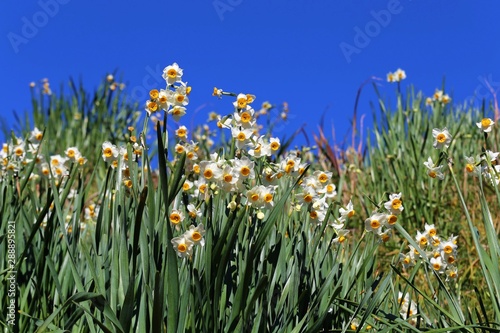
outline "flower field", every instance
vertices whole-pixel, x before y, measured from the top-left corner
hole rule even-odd
[[[500,168],[498,123],[500,112],[493,101],[485,101],[481,109],[454,101],[443,89],[428,97],[412,88],[401,92],[401,81],[407,78],[403,70],[388,74],[387,80],[397,89],[397,104],[391,107],[380,97],[373,105],[374,126],[363,139],[354,124],[352,130],[360,145],[344,147],[334,145],[321,126],[314,135],[315,145],[295,147],[292,142],[299,131],[286,138],[273,136],[273,126],[287,118],[289,105],[268,103],[259,96],[216,88],[211,92],[200,92],[184,83],[189,73],[174,63],[163,70],[164,86],[152,90],[143,105],[133,104],[111,74],[93,95],[70,81],[70,95],[53,95],[48,81],[32,88],[33,117],[19,120],[19,133],[11,132],[0,153],[0,276],[5,287],[0,288],[0,324],[5,332],[492,332],[500,332]],[[189,129],[183,118],[189,114],[189,95],[211,94],[227,105],[225,114],[210,113],[205,124]]]

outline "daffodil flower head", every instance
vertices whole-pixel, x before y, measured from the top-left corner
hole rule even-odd
[[[482,130],[483,132],[487,133],[491,132],[494,122],[491,118],[483,118],[480,122],[476,123],[476,126]]]
[[[204,247],[205,241],[203,237],[205,234],[205,230],[203,224],[199,223],[198,226],[191,225],[188,230],[184,233],[184,236],[194,244],[198,244]]]
[[[394,194],[390,194],[389,199],[390,200],[385,203],[384,202],[384,207],[390,212],[393,214],[397,215],[401,213],[402,212],[404,208],[402,204],[401,195],[401,193],[396,194],[395,192]]]
[[[182,78],[183,72],[183,70],[179,67],[177,63],[173,63],[173,64],[166,67],[163,71],[163,77],[166,81],[168,85],[172,85],[177,82],[180,82]]]
[[[435,139],[433,146],[434,148],[439,149],[444,148],[442,147],[448,148],[452,138],[451,134],[449,132],[446,127],[442,129],[437,128],[433,129],[432,134]]]
[[[422,163],[426,166],[427,170],[427,175],[432,178],[437,178],[441,180],[445,179],[444,178],[444,173],[441,171],[443,167],[443,165],[437,166],[433,162],[431,157],[429,157],[427,162]]]
[[[387,215],[379,213],[375,213],[365,220],[365,230],[368,232],[373,232],[377,234],[381,233],[383,224],[385,224],[386,216]]]
[[[173,246],[179,257],[183,258],[187,258],[191,257],[194,243],[184,234],[183,235],[171,239],[172,246]]]

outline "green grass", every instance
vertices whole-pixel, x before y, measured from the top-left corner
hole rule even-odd
[[[33,125],[27,120],[20,121],[22,137],[12,135],[4,150],[0,175],[0,255],[0,276],[7,286],[11,271],[16,271],[16,294],[13,299],[6,288],[0,288],[1,304],[16,300],[15,327],[9,324],[8,310],[0,312],[0,324],[6,331],[35,332],[333,332],[363,331],[392,332],[500,332],[499,210],[500,198],[498,187],[485,173],[495,176],[494,160],[478,161],[484,172],[474,176],[465,171],[465,156],[483,155],[486,149],[497,151],[498,128],[485,135],[475,124],[494,113],[492,106],[479,109],[434,101],[427,105],[425,97],[411,88],[399,96],[394,109],[381,98],[372,106],[375,125],[361,147],[348,147],[341,151],[330,145],[322,130],[316,135],[317,151],[311,147],[290,150],[293,137],[285,138],[265,156],[259,156],[257,138],[232,138],[248,127],[243,111],[262,125],[261,151],[265,151],[272,132],[268,106],[259,109],[252,97],[219,92],[230,103],[245,98],[239,108],[232,115],[221,115],[235,130],[200,127],[192,130],[189,140],[165,129],[175,126],[175,108],[170,105],[150,115],[140,124],[137,109],[111,80],[105,80],[93,95],[70,82],[71,93],[59,96],[40,94],[33,88]],[[416,241],[417,231],[423,232],[425,224],[433,224],[442,243],[455,234],[458,248],[453,254],[459,277],[454,279],[435,270],[430,261],[445,250]],[[386,215],[385,202],[400,192],[404,210],[396,212],[397,224],[381,226],[391,234],[384,242],[377,233],[365,229],[365,220],[378,213]],[[447,127],[453,138],[448,148],[433,149],[433,129]],[[427,254],[405,269],[399,255],[409,253],[408,244]],[[444,180],[429,177],[424,165],[428,158],[443,166]],[[9,267],[9,230],[12,226],[15,221],[15,268]],[[62,161],[68,147],[76,147],[85,159]],[[165,89],[183,95],[183,87],[178,81]],[[350,199],[356,214],[342,217]],[[256,176],[244,175],[240,163],[246,163]],[[31,134],[35,126],[44,133],[40,141]],[[196,227],[202,243],[186,232]],[[150,101],[160,104],[153,91]],[[59,170],[51,158],[62,162]]]

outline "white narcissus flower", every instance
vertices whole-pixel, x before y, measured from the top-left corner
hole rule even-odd
[[[394,74],[396,78],[397,81],[399,82],[405,79],[406,78],[406,74],[405,71],[399,68],[395,71],[395,73]]]
[[[343,207],[339,208],[339,212],[342,218],[350,218],[355,215],[355,211],[353,207],[352,201],[351,199],[345,208]]]
[[[439,149],[444,148],[442,147],[448,148],[448,147],[451,142],[452,137],[446,127],[442,129],[437,128],[433,129],[432,134],[435,139],[433,146],[434,148]]]
[[[443,262],[441,255],[433,257],[430,259],[430,263],[433,269],[436,271],[440,273],[442,273],[445,271],[446,267],[447,266],[445,262]]]
[[[390,212],[393,214],[397,215],[401,213],[402,212],[404,208],[402,204],[401,195],[401,193],[396,194],[394,193],[395,194],[390,194],[389,199],[390,200],[385,203],[384,202],[384,207]]]
[[[119,152],[118,148],[114,145],[107,141],[102,144],[102,154],[104,161],[108,162],[112,162],[118,158]]]
[[[279,138],[270,138],[270,146],[271,150],[275,152],[276,151],[280,148],[280,142]]]
[[[82,156],[77,147],[68,147],[65,152],[66,156],[72,161],[78,161],[78,159]]]
[[[387,74],[387,81],[391,83],[394,82],[396,82],[396,77],[394,73],[390,72],[388,73]]]
[[[172,210],[171,214],[169,215],[169,219],[171,223],[176,225],[183,221],[185,217],[182,211],[178,210]]]
[[[183,70],[179,67],[177,63],[173,63],[173,64],[166,67],[163,71],[163,77],[166,81],[168,85],[172,85],[177,82],[180,82],[182,78],[183,72]]]
[[[347,237],[346,237],[349,232],[349,230],[345,229],[341,229],[337,231],[337,237],[332,240],[335,243],[343,243],[346,239],[347,241]]]
[[[182,106],[176,105],[171,109],[167,112],[173,116],[174,120],[178,122],[182,116],[184,116],[186,113],[186,108]]]
[[[240,128],[242,129],[234,128],[235,127],[231,128],[232,136],[235,139],[236,147],[240,149],[244,146],[249,143],[252,136],[252,129],[246,129]]]
[[[36,126],[32,132],[31,130],[30,136],[30,140],[31,142],[35,142],[39,143],[42,140],[43,134],[42,130],[41,132]]]
[[[377,213],[372,214],[369,218],[365,220],[365,228],[367,232],[371,232],[371,231],[377,234],[381,233],[382,225],[385,224],[386,216],[385,214]]]
[[[198,226],[191,225],[188,230],[184,233],[184,236],[194,244],[198,244],[204,247],[205,241],[203,237],[205,233],[204,225],[200,223]]]
[[[192,255],[193,247],[194,243],[183,234],[182,236],[176,237],[171,240],[171,242],[173,246],[179,257],[184,258],[188,258]]]
[[[422,163],[427,167],[427,174],[432,178],[437,178],[441,180],[445,179],[444,178],[444,175],[442,171],[441,171],[443,167],[442,165],[438,166],[435,166],[434,162],[433,162],[431,157],[429,157],[427,162]]]
[[[488,118],[483,118],[480,122],[476,123],[477,127],[481,129],[483,132],[487,133],[491,132],[494,122],[492,119]]]

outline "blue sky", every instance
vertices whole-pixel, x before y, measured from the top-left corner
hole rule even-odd
[[[55,0],[23,1],[5,0],[0,3],[0,76],[1,118],[11,128],[13,112],[22,113],[30,110],[29,82],[49,78],[52,88],[57,91],[62,83],[66,86],[70,77],[82,78],[88,90],[94,90],[105,75],[116,70],[127,84],[127,91],[142,103],[152,87],[163,87],[162,68],[176,61],[184,70],[184,78],[193,88],[184,124],[191,123],[194,110],[199,109],[196,119],[205,120],[209,112],[230,113],[232,100],[218,100],[210,95],[214,86],[230,91],[256,94],[259,105],[267,100],[275,104],[287,101],[291,110],[288,125],[278,127],[277,136],[288,135],[303,124],[311,139],[323,112],[328,131],[334,125],[339,143],[350,126],[357,89],[368,78],[374,76],[382,78],[380,90],[393,103],[395,86],[385,82],[386,73],[402,67],[408,75],[401,87],[412,85],[429,96],[446,80],[446,90],[457,104],[474,96],[491,98],[484,83],[486,78],[496,90],[500,88],[500,30],[497,26],[500,2],[390,0],[386,1],[279,0],[151,1],[99,1]],[[370,101],[376,101],[372,88],[368,85],[362,93],[358,113],[371,117]]]

